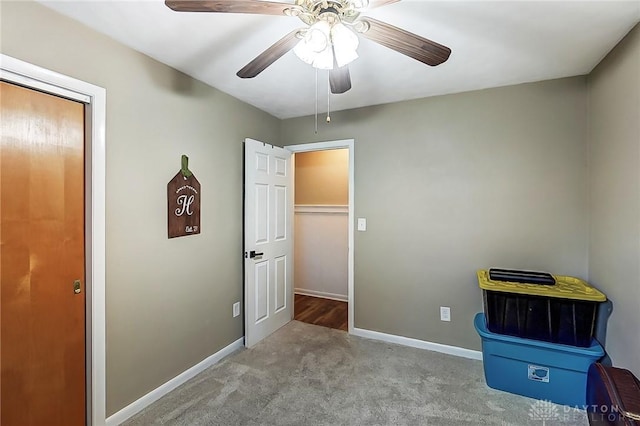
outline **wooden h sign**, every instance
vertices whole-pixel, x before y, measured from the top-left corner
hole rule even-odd
[[[188,157],[182,154],[182,168],[167,185],[168,211],[168,238],[199,234],[201,229],[200,224],[200,184],[194,175],[188,168]]]

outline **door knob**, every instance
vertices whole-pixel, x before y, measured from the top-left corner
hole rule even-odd
[[[262,257],[264,253],[262,252],[257,252],[252,250],[250,253],[249,257],[253,259],[254,258],[260,258]]]
[[[81,289],[81,280],[74,280],[73,285],[74,290],[74,294],[80,294],[82,290]]]

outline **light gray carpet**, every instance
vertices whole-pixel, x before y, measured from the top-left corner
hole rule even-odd
[[[421,425],[543,425],[542,421],[531,417],[533,400],[486,387],[481,362],[352,336],[340,331],[293,321],[251,349],[238,351],[181,386],[129,420],[124,425]],[[565,412],[563,408],[555,406],[553,419],[546,420],[546,425],[587,425],[586,415],[580,411]]]

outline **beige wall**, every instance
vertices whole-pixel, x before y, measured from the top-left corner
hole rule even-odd
[[[614,304],[614,310],[609,322],[607,342],[607,349],[615,365],[630,369],[640,378],[640,26],[636,28],[601,62],[588,78],[588,119],[590,182],[590,223],[589,276],[592,282],[604,291]]]
[[[295,154],[295,203],[313,205],[348,205],[348,149],[342,149],[330,150],[301,153]]]
[[[474,349],[480,349],[480,341],[472,325],[473,314],[482,310],[482,299],[475,275],[476,269],[494,266],[537,269],[587,278],[587,256],[586,81],[584,77],[572,78],[444,96],[333,113],[331,124],[323,125],[318,135],[314,134],[313,117],[285,120],[282,125],[282,139],[284,144],[355,138],[355,216],[368,218],[368,231],[355,233],[355,327]],[[452,322],[439,321],[439,306],[451,306]]]
[[[107,110],[106,254],[107,332],[107,411],[110,415],[244,335],[242,317],[232,318],[232,303],[242,299],[242,143],[245,136],[273,143],[278,142],[279,120],[121,45],[35,3],[3,2],[1,27],[2,53],[107,88]],[[167,240],[166,184],[179,170],[181,153],[190,156],[190,167],[202,185],[202,234]]]

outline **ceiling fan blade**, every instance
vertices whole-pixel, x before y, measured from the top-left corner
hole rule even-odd
[[[389,24],[367,17],[360,20],[368,24],[369,29],[360,33],[365,37],[377,43],[424,63],[431,66],[436,66],[446,61],[450,57],[451,50],[445,46]]]
[[[346,92],[351,89],[351,82],[349,70],[347,65],[339,68],[335,66],[332,70],[329,71],[329,78],[331,93],[336,94],[341,94]]]
[[[286,35],[264,51],[240,70],[237,72],[237,76],[243,78],[252,78],[256,76],[294,47],[299,41],[297,34],[300,30],[295,30]]]
[[[371,9],[380,7],[399,2],[400,0],[371,0],[368,5],[367,9]]]
[[[333,56],[333,68],[329,72],[329,80],[331,93],[336,94],[342,94],[351,89],[351,82],[349,70],[347,65],[342,66],[344,67],[339,67],[336,59],[335,50],[335,46],[332,46]]]
[[[296,6],[292,4],[268,1],[252,0],[165,0],[165,4],[174,11],[185,12],[208,12],[231,13],[257,14],[270,15],[284,15],[286,10]]]

